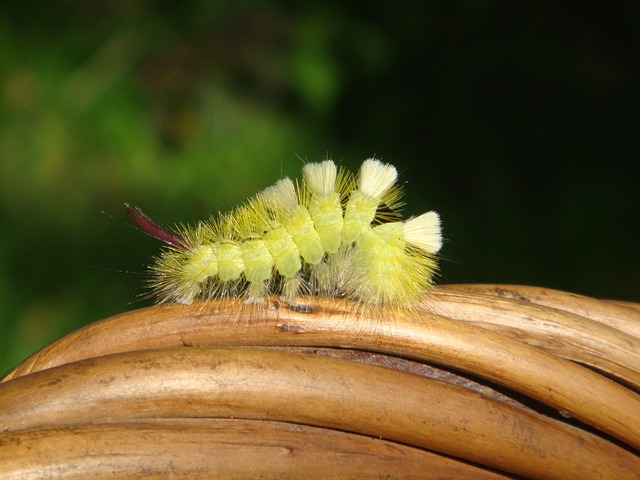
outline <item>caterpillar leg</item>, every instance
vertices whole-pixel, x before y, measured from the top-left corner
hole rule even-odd
[[[284,278],[283,283],[281,297],[282,300],[291,305],[296,305],[297,301],[296,299],[301,289],[302,285],[302,279],[299,275],[295,275],[295,276]]]
[[[264,294],[266,290],[266,286],[265,282],[261,281],[259,282],[251,282],[247,288],[246,293],[246,298],[244,303],[247,304],[263,303],[264,298]]]

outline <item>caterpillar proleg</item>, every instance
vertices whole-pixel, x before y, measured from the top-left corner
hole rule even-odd
[[[138,208],[125,204],[130,216],[145,232],[164,243],[165,247],[150,266],[150,285],[153,296],[160,302],[191,303],[194,299],[229,296],[244,296],[247,303],[260,302],[265,295],[277,293],[290,304],[295,304],[298,294],[346,297],[365,304],[410,307],[432,283],[437,269],[437,254],[443,244],[439,215],[432,211],[403,221],[399,212],[402,191],[397,185],[397,169],[373,158],[364,161],[356,177],[329,160],[304,165],[301,184],[285,178],[265,189],[236,209],[192,226],[181,225],[172,231],[158,225]]]

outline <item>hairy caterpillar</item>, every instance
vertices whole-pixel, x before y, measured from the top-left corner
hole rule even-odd
[[[232,211],[192,226],[179,226],[173,231],[159,226],[138,208],[125,204],[130,215],[145,232],[167,245],[150,267],[150,288],[160,302],[171,301],[188,304],[197,298],[243,295],[247,303],[260,302],[265,294],[279,293],[285,301],[294,305],[299,294],[346,297],[367,304],[409,307],[432,282],[437,268],[436,255],[442,244],[439,215],[433,211],[402,221],[399,212],[402,190],[396,183],[398,170],[373,158],[363,162],[357,177],[338,167],[331,160],[303,165],[303,181],[298,185],[288,178],[281,179]]]

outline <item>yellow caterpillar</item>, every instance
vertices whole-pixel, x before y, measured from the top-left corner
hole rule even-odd
[[[243,295],[247,303],[260,302],[266,294],[278,293],[292,305],[299,294],[346,297],[367,304],[409,307],[432,282],[437,269],[436,254],[443,244],[438,213],[429,212],[402,222],[398,212],[402,190],[396,185],[397,173],[395,167],[372,158],[364,161],[356,178],[329,160],[304,165],[301,185],[286,177],[231,212],[193,226],[179,226],[174,232],[159,226],[138,208],[125,204],[130,215],[145,232],[165,243],[166,247],[150,266],[152,291],[159,301],[172,301],[188,304],[197,298]]]

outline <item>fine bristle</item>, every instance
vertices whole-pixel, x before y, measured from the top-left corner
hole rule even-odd
[[[273,210],[279,212],[289,212],[297,207],[298,203],[298,198],[293,181],[289,178],[283,178],[285,179],[278,180],[275,185],[268,187],[262,191],[259,195],[264,201],[267,206]]]
[[[442,246],[442,240],[440,220],[439,215],[435,212],[431,211],[414,218],[407,220],[404,224],[404,240],[408,243],[425,251],[430,254],[436,254]]]
[[[328,160],[318,163],[310,163],[303,166],[303,177],[311,192],[324,197],[335,191],[337,175],[337,169],[335,164],[332,160]]]
[[[358,182],[360,191],[366,195],[375,198],[381,198],[393,185],[397,178],[397,171],[393,165],[385,164],[374,158],[363,161],[360,171],[359,182]]]

